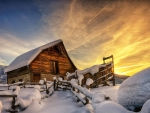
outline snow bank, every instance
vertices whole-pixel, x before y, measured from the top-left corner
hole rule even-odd
[[[116,103],[111,101],[105,101],[103,102],[98,104],[95,109],[95,113],[136,113],[138,112],[133,112],[126,109],[119,104]],[[137,113],[150,113],[150,99],[146,101],[143,106],[140,112]]]
[[[125,107],[125,108],[130,109],[132,108],[133,109],[137,107],[142,107],[145,102],[149,99],[150,99],[150,68],[146,68],[148,69],[145,69],[135,74],[124,81],[121,85],[118,91],[118,103]]]
[[[105,93],[101,92],[96,92],[98,93],[93,94],[92,99],[92,106],[94,110],[98,104],[106,100],[106,96]]]
[[[86,85],[88,85],[88,86],[92,84],[94,81],[90,78],[89,77],[86,81]]]
[[[105,101],[103,102],[98,104],[95,109],[95,113],[134,113],[132,112],[127,110],[120,105],[114,102],[110,101]]]
[[[32,102],[34,100],[40,101],[41,100],[41,96],[40,92],[36,89],[33,89],[31,93],[29,95],[28,94],[26,99],[18,98],[15,104],[15,105],[19,105],[22,107],[20,108],[25,108],[29,106]]]

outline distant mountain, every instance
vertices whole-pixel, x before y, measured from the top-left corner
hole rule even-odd
[[[131,76],[121,75],[115,74],[115,80],[116,84],[120,84],[126,79]]]
[[[5,75],[4,70],[7,66],[0,65],[0,83],[6,83],[7,81],[7,75]]]
[[[4,75],[4,70],[7,66],[0,65],[0,75]]]

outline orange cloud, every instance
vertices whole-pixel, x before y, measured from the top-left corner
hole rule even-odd
[[[48,32],[52,35],[57,38],[62,38],[64,41],[66,47],[69,52],[69,54],[79,69],[81,69],[97,64],[102,63],[102,57],[107,56],[113,54],[115,59],[115,69],[117,73],[128,75],[131,75],[145,68],[150,66],[149,64],[150,60],[149,58],[150,54],[149,50],[150,38],[150,18],[149,20],[150,15],[150,11],[149,7],[150,3],[147,1],[103,1],[91,0],[87,1],[73,0],[74,1],[55,2],[55,1],[50,4],[45,5],[40,4],[39,7],[42,7],[43,21],[48,25],[43,26],[44,30]],[[118,68],[123,66],[128,68],[121,69]]]

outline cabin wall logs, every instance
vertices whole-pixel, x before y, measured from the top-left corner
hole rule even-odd
[[[8,78],[8,84],[11,84],[13,82],[11,81],[19,82],[21,80],[26,82],[30,82],[30,74],[23,74],[25,75],[21,75],[16,77]]]
[[[67,54],[63,46],[61,45],[63,44],[59,44],[53,47],[51,47],[42,51],[33,61],[30,65],[30,72],[33,73],[38,73],[40,74],[40,78],[43,79],[43,78],[47,78],[47,80],[53,80],[53,76],[55,76],[55,75],[52,71],[52,67],[50,63],[50,61],[57,61],[58,63],[59,71],[59,75],[64,77],[65,79],[66,72],[74,72],[76,69],[71,63],[67,56]]]
[[[18,82],[20,80],[27,82],[29,82],[27,81],[33,82],[33,78],[34,74],[40,74],[40,79],[47,78],[47,80],[51,80],[52,81],[54,76],[57,75],[52,72],[52,67],[50,61],[57,61],[58,63],[59,71],[59,75],[64,77],[65,79],[66,77],[66,72],[70,72],[71,73],[75,71],[76,69],[76,68],[71,62],[63,45],[63,43],[60,43],[54,46],[41,51],[39,55],[37,55],[35,59],[30,63],[29,67],[25,66],[15,70],[11,71],[7,73],[8,79],[8,83],[12,83],[12,81]]]
[[[30,74],[28,67],[26,66],[21,68],[20,68],[13,71],[8,72],[7,75],[7,83],[10,84],[14,81],[15,82],[19,82],[20,80],[23,81],[27,82],[30,81],[30,76],[29,72]]]

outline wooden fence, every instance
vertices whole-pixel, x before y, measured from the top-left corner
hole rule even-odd
[[[111,85],[107,82],[110,81],[111,81],[113,85],[115,85],[115,81],[114,66],[114,62],[113,55],[107,57],[103,57],[103,64],[99,65],[99,69],[98,72],[94,73],[94,76],[93,73],[92,75],[90,71],[86,71],[86,69],[84,70],[78,70],[75,72],[69,75],[72,75],[68,77],[68,80],[70,80],[74,78],[75,79],[79,79],[78,77],[81,75],[83,75],[82,83],[81,86],[82,86],[86,85],[86,81],[89,77],[90,78],[94,81],[92,85],[91,83],[91,87],[98,87],[100,84],[105,85]],[[107,63],[106,61],[109,60],[111,61]]]
[[[37,85],[44,86],[42,87],[44,88],[39,91],[42,92],[46,91],[46,94],[49,94],[49,89],[53,87],[54,85],[54,83],[49,84],[51,85],[46,84],[48,83],[48,81],[44,81],[44,84],[30,82],[24,83],[26,82],[20,82],[12,84],[4,85],[3,86],[1,85],[0,87],[7,87],[3,90],[0,90],[1,91],[7,91],[5,89],[11,90],[11,88],[9,87],[14,86],[19,86],[21,88],[35,88],[31,86],[33,85]],[[15,103],[17,96],[18,95],[0,95],[0,97],[7,98],[12,98],[12,107],[11,108],[13,109],[6,111],[9,112],[14,113],[19,112],[15,110],[16,106],[15,107]],[[44,87],[45,85],[45,89]]]

